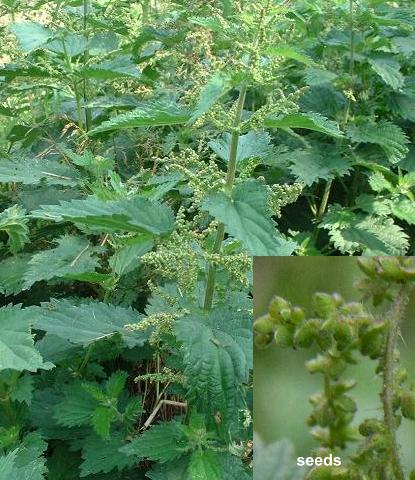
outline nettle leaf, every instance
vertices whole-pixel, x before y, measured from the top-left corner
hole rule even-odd
[[[289,157],[291,164],[288,168],[295,177],[306,185],[311,185],[321,179],[327,180],[337,177],[341,177],[350,173],[352,166],[352,160],[342,157],[336,149],[329,146],[321,145],[319,149],[318,147],[306,150],[297,150],[290,152]]]
[[[219,73],[212,76],[207,83],[202,89],[197,103],[188,121],[189,125],[193,123],[204,114],[227,92],[231,89],[232,85],[229,78],[221,73]]]
[[[395,93],[388,98],[388,102],[394,114],[406,120],[413,122],[415,122],[415,94],[408,92]]]
[[[83,462],[80,467],[82,477],[102,472],[107,473],[116,469],[120,471],[126,468],[131,468],[136,462],[135,457],[130,457],[123,453],[122,448],[126,443],[122,434],[118,432],[113,432],[109,440],[102,439],[95,435],[88,436],[84,443],[82,449],[82,454]]]
[[[237,162],[241,162],[253,157],[260,158],[264,158],[271,154],[272,150],[270,135],[266,132],[249,131],[247,134],[239,136],[237,154]],[[208,145],[216,154],[220,158],[228,163],[230,151],[231,137],[230,133],[225,133],[222,138],[209,141]]]
[[[391,204],[391,211],[394,216],[401,220],[405,221],[411,225],[415,225],[415,204],[413,200],[406,199],[402,199]]]
[[[268,48],[265,53],[271,56],[281,57],[288,59],[292,59],[304,64],[311,66],[316,65],[312,58],[288,45],[279,45],[273,46]]]
[[[141,236],[128,239],[122,247],[117,250],[109,260],[109,264],[114,271],[119,275],[127,274],[139,265],[139,257],[151,250],[153,248],[154,242],[152,237],[148,235],[141,235]]]
[[[63,400],[54,407],[54,417],[61,426],[72,427],[90,424],[93,415],[99,404],[83,387],[81,383],[73,383],[64,387],[63,392],[64,396]]]
[[[23,290],[24,276],[27,270],[28,263],[31,257],[31,254],[22,254],[18,255],[15,255],[0,262],[0,292],[6,295],[16,295]]]
[[[143,103],[141,106],[130,112],[118,115],[109,120],[104,122],[98,126],[89,131],[89,135],[93,135],[97,133],[127,129],[148,126],[158,126],[184,124],[189,120],[190,116],[188,111],[174,104],[166,105],[154,103]]]
[[[84,67],[77,72],[82,78],[91,78],[104,80],[107,79],[113,79],[127,77],[125,78],[131,77],[136,78],[140,77],[141,73],[140,71],[134,63],[129,55],[121,55],[112,59],[101,62],[102,63],[88,65]]]
[[[237,239],[241,241],[251,255],[290,255],[297,246],[292,242],[288,242],[277,232],[268,207],[270,192],[266,186],[255,180],[249,180],[235,186],[230,196],[222,192],[211,193],[202,203],[202,209],[207,211],[219,221],[225,224],[226,231]]]
[[[25,244],[30,242],[29,236],[28,219],[26,215],[26,211],[17,205],[14,205],[0,213],[0,231],[6,232],[8,236],[8,244],[12,253],[16,253],[21,250],[22,250]]]
[[[347,128],[347,135],[354,143],[371,143],[379,145],[386,154],[391,163],[397,163],[405,157],[409,150],[408,147],[409,139],[401,128],[394,124],[386,120],[382,120],[377,123],[373,122],[367,122],[357,125],[352,125]]]
[[[30,216],[58,222],[68,220],[79,225],[86,226],[93,231],[102,232],[115,232],[119,231],[140,232],[148,232],[159,235],[168,233],[174,229],[174,216],[172,210],[167,205],[139,197],[135,197],[112,201],[103,201],[91,196],[81,200],[73,200],[69,202],[60,202],[60,205],[52,205],[42,206],[40,210],[33,211]]]
[[[301,97],[299,103],[302,110],[310,112],[319,112],[323,115],[330,117],[334,117],[344,108],[346,101],[344,95],[336,90],[332,85],[328,84],[324,84],[310,87]]]
[[[222,469],[221,458],[219,454],[210,450],[197,450],[192,454],[188,468],[189,480],[197,479],[198,480],[222,480],[225,473]]]
[[[144,316],[131,309],[95,301],[86,302],[75,305],[66,299],[58,300],[53,299],[49,302],[42,303],[42,307],[30,307],[36,328],[40,329],[76,344],[81,344],[85,346],[118,333],[129,348],[138,345],[142,346],[148,338],[149,333],[132,331],[124,327],[128,325],[138,323]]]
[[[182,480],[186,478],[186,474],[188,463],[188,458],[182,457],[176,461],[165,463],[161,463],[155,464],[153,468],[148,472],[147,471],[146,476],[152,480]]]
[[[34,379],[32,375],[26,374],[18,378],[11,392],[10,397],[13,400],[21,403],[25,403],[30,406],[32,398],[34,387]]]
[[[310,113],[301,113],[291,114],[281,117],[274,117],[270,116],[264,119],[264,126],[270,128],[293,129],[299,128],[300,129],[306,129],[322,133],[339,138],[343,137],[343,134],[340,130],[338,124],[317,113],[308,112]]]
[[[43,441],[39,434],[35,433],[29,433],[23,440],[19,447],[5,455],[0,455],[0,480],[44,480],[44,476],[47,472],[46,464],[46,459],[43,454],[47,447],[47,443]]]
[[[10,29],[14,35],[16,35],[18,42],[20,47],[23,52],[27,53],[38,48],[47,42],[53,35],[52,31],[39,23],[35,22],[20,22],[14,24],[10,26]]]
[[[52,160],[31,158],[23,158],[18,161],[0,161],[0,182],[15,182],[30,185],[39,184],[42,180],[52,185],[76,186],[80,179],[78,171],[72,167]]]
[[[335,204],[330,207],[319,227],[328,230],[331,239],[337,249],[342,253],[354,254],[360,252],[372,255],[405,255],[409,247],[409,241],[408,237],[401,227],[393,223],[392,218],[362,215]]]
[[[92,246],[87,238],[73,235],[62,236],[57,240],[58,246],[48,250],[44,250],[34,255],[28,263],[27,268],[24,274],[24,280],[23,289],[29,289],[36,281],[49,280],[56,277],[65,278],[73,278],[78,274],[86,272],[94,272],[96,267],[98,267],[98,258],[94,255],[99,252],[101,248]]]
[[[305,471],[296,465],[294,447],[288,440],[283,440],[267,445],[265,445],[259,437],[255,435],[254,448],[254,480],[303,480]]]
[[[189,446],[187,437],[180,422],[173,420],[167,422],[163,422],[153,426],[142,434],[140,434],[120,450],[120,451],[129,456],[134,456],[141,460],[146,459],[154,461],[158,461],[162,463],[171,461],[182,456],[187,450]]]
[[[85,51],[88,44],[88,40],[84,35],[74,34],[68,34],[60,38],[56,38],[48,42],[44,47],[46,49],[54,52],[59,54],[66,55],[70,57],[74,57],[79,55]]]
[[[386,84],[390,86],[395,90],[396,90],[404,86],[405,79],[403,75],[400,71],[400,66],[399,62],[392,57],[384,57],[374,58],[368,59],[368,63],[370,64],[372,68],[383,80]]]
[[[54,366],[49,363],[44,363],[40,353],[36,350],[31,332],[31,326],[33,318],[29,309],[21,309],[19,305],[14,306],[11,305],[0,308],[0,371],[6,369],[12,369],[21,371],[26,370],[35,372],[39,369],[49,369]]]
[[[233,419],[241,405],[243,395],[242,385],[248,381],[249,369],[252,365],[252,337],[249,325],[251,321],[249,313],[237,308],[237,303],[233,302],[233,307],[218,307],[208,312],[202,311],[188,315],[177,321],[175,327],[176,336],[182,342],[184,355],[185,373],[191,381],[189,385],[189,397],[200,406],[201,411],[221,412],[225,423]]]
[[[333,82],[339,76],[333,72],[327,70],[316,68],[307,68],[304,73],[304,79],[307,85],[314,86],[327,84]]]

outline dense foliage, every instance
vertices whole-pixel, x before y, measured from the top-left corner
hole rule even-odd
[[[306,361],[305,366],[308,372],[322,376],[322,390],[310,396],[312,410],[306,421],[311,428],[311,434],[320,446],[312,454],[324,458],[342,453],[343,461],[342,466],[332,466],[326,465],[313,468],[305,478],[311,480],[337,479],[352,480],[373,480],[380,479],[403,480],[415,476],[415,470],[410,474],[403,469],[396,432],[404,420],[415,420],[415,389],[406,369],[400,362],[399,343],[401,325],[415,281],[414,260],[408,258],[376,257],[359,259],[359,266],[366,275],[356,286],[362,295],[362,302],[346,302],[339,294],[318,292],[313,295],[311,315],[304,309],[279,296],[274,296],[269,305],[268,313],[257,319],[254,324],[256,346],[264,347],[274,341],[279,348],[311,349],[313,356]],[[357,382],[347,372],[349,366],[365,360],[365,357],[377,361],[375,373],[383,379],[380,397],[382,416],[376,414],[364,419],[357,427],[353,422],[359,406],[350,394]],[[286,457],[293,454],[289,444],[282,442],[268,448],[268,454],[274,451],[276,455]],[[264,458],[264,466],[255,463],[255,471],[259,479],[261,468],[265,479],[267,467],[267,451],[259,444],[259,456]],[[348,459],[343,452],[352,442],[359,442],[358,447]],[[293,469],[292,478],[304,478],[298,470]]]

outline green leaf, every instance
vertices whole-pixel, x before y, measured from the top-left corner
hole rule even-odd
[[[307,68],[305,71],[304,78],[307,84],[308,85],[313,86],[322,85],[333,82],[338,76],[338,75],[330,71],[322,69],[316,68]]]
[[[18,161],[0,161],[0,182],[14,182],[33,185],[39,183],[43,180],[49,184],[71,186],[76,186],[79,181],[79,173],[73,167],[51,160],[31,158],[23,158]]]
[[[106,385],[106,389],[107,393],[110,398],[117,398],[122,392],[124,388],[126,381],[128,377],[128,373],[124,371],[117,371],[112,374],[108,380]]]
[[[44,480],[47,470],[45,465],[46,459],[42,455],[47,447],[47,443],[43,441],[37,433],[29,433],[24,439],[19,447],[5,455],[0,455],[0,480]]]
[[[177,338],[182,342],[186,375],[191,380],[188,385],[190,398],[201,410],[214,414],[219,411],[225,423],[231,422],[237,415],[238,409],[242,408],[243,398],[242,385],[248,381],[249,370],[252,366],[252,345],[251,320],[250,313],[238,306],[238,299],[232,298],[228,306],[217,307],[208,312],[202,310],[184,317],[176,322],[175,331]]]
[[[14,35],[16,35],[18,42],[20,47],[23,52],[27,53],[38,48],[46,43],[52,36],[52,31],[45,27],[39,23],[35,22],[21,22],[12,24],[10,27],[10,29]]]
[[[80,383],[72,383],[63,388],[64,399],[55,406],[54,411],[54,417],[61,426],[72,427],[91,424],[91,421],[94,413],[98,406],[98,402],[86,391]]]
[[[0,231],[5,231],[9,237],[8,244],[12,253],[16,253],[21,250],[22,250],[25,244],[30,242],[29,236],[28,219],[26,215],[26,211],[17,205],[14,205],[0,213]]]
[[[34,372],[41,368],[48,369],[54,365],[48,363],[44,363],[40,354],[35,348],[30,326],[33,320],[32,316],[29,309],[21,309],[19,305],[13,306],[10,305],[0,308],[0,371],[6,369],[12,369],[21,371],[26,370]]]
[[[212,76],[207,83],[202,89],[197,103],[188,122],[189,125],[193,123],[210,109],[232,86],[232,85],[228,77],[221,73],[219,73]]]
[[[289,168],[292,174],[300,181],[307,185],[311,185],[321,179],[327,180],[337,177],[341,177],[350,173],[352,166],[350,159],[342,157],[336,148],[331,148],[327,146],[321,145],[319,147],[302,150],[296,150],[288,154],[291,164]]]
[[[343,133],[340,130],[338,124],[317,113],[308,112],[310,113],[304,113],[290,114],[283,117],[270,116],[264,119],[264,126],[270,128],[274,128],[291,129],[295,128],[306,129],[323,133],[338,138],[343,137]]]
[[[403,87],[405,80],[403,75],[400,71],[400,66],[399,62],[393,59],[393,57],[380,57],[378,58],[369,59],[368,62],[371,66],[374,71],[380,76],[387,85],[391,86],[394,90],[398,90],[399,88]]]
[[[82,78],[91,78],[104,80],[109,79],[124,78],[138,78],[141,73],[134,63],[129,55],[121,55],[112,59],[101,62],[102,63],[88,65],[84,67],[77,72]]]
[[[142,236],[131,238],[126,241],[124,246],[117,250],[109,260],[109,264],[115,273],[119,275],[123,275],[135,269],[139,264],[139,257],[151,250],[154,243],[152,237],[147,235],[140,235]]]
[[[92,129],[88,135],[93,135],[97,133],[148,126],[158,126],[184,124],[189,120],[190,114],[184,109],[173,104],[166,105],[154,103],[143,103],[141,106],[127,113],[120,114]]]
[[[53,299],[49,302],[43,303],[41,307],[29,307],[37,328],[46,331],[76,344],[88,345],[101,339],[109,337],[116,333],[120,334],[127,346],[131,348],[137,345],[143,345],[149,335],[144,332],[137,332],[126,329],[125,325],[137,323],[143,318],[141,314],[129,308],[125,308],[96,301],[74,304],[65,299],[59,300]]]
[[[43,206],[38,210],[31,212],[32,217],[59,222],[68,220],[97,232],[115,232],[119,231],[140,232],[149,232],[158,235],[169,233],[174,227],[174,216],[172,210],[166,205],[139,197],[135,197],[112,201],[101,201],[92,196],[82,200],[73,200],[69,202],[60,202],[60,205],[53,205]]]
[[[293,446],[288,440],[282,440],[265,446],[259,437],[255,436],[254,447],[254,480],[301,480],[305,477],[302,469],[296,465],[296,458]]]
[[[121,451],[123,446],[125,445],[125,441],[121,433],[113,432],[111,436],[110,440],[104,440],[94,435],[87,438],[84,443],[82,451],[82,457],[84,460],[80,467],[81,471],[81,477],[85,477],[89,475],[100,473],[100,472],[107,473],[116,469],[120,471],[126,468],[130,468],[136,463],[134,457],[129,457]]]
[[[401,128],[394,124],[386,120],[382,120],[377,123],[373,122],[367,122],[356,125],[352,125],[347,128],[347,135],[353,142],[360,143],[371,143],[379,145],[385,153],[391,163],[396,163],[403,159],[409,151],[408,147],[409,139]]]
[[[110,439],[110,430],[111,424],[115,419],[115,415],[116,415],[115,411],[109,408],[104,406],[100,406],[93,412],[92,417],[92,423],[94,430],[97,434],[97,435],[103,439]]]
[[[146,476],[152,480],[182,480],[186,478],[186,474],[188,463],[187,458],[183,457],[175,461],[166,463],[156,463],[150,471],[146,473]]]
[[[224,478],[225,472],[222,471],[220,457],[218,453],[208,450],[197,450],[191,455],[188,471],[188,480],[221,480]]]
[[[333,204],[329,209],[319,227],[329,230],[329,235],[336,248],[342,253],[354,254],[361,252],[372,255],[405,255],[409,246],[408,236],[404,232],[402,228],[395,224],[391,218],[364,215],[358,214],[339,205]]]
[[[415,205],[413,200],[403,199],[392,203],[391,208],[392,214],[401,220],[405,221],[411,225],[415,225]]]
[[[71,57],[77,56],[84,52],[88,44],[87,38],[82,35],[74,34],[64,35],[62,38],[57,38],[49,42],[45,45],[45,49],[64,55]]]
[[[32,398],[32,394],[34,389],[34,380],[33,376],[26,374],[19,377],[16,383],[13,387],[10,397],[13,400],[22,403],[26,403],[26,405],[30,406]]]
[[[246,134],[238,137],[237,162],[241,162],[253,157],[260,158],[264,158],[271,154],[272,150],[272,146],[270,144],[270,137],[268,133],[262,132],[251,131]],[[211,149],[224,161],[228,162],[229,158],[231,140],[231,136],[229,133],[225,133],[221,139],[213,140],[208,143]]]
[[[27,270],[28,263],[31,257],[31,254],[20,254],[8,258],[0,262],[0,291],[6,295],[16,295],[23,290],[24,276]]]
[[[99,247],[93,247],[87,238],[73,235],[62,236],[57,240],[58,246],[52,249],[42,251],[34,255],[29,262],[24,277],[24,289],[29,289],[36,281],[49,280],[56,277],[63,278],[86,272],[93,272],[98,265],[98,258],[94,255],[100,251]]]
[[[389,99],[389,103],[394,114],[406,120],[413,122],[415,122],[415,95],[410,92],[404,92],[396,93],[396,92],[391,95]]]
[[[163,422],[153,426],[142,434],[140,434],[136,437],[127,445],[119,450],[129,456],[137,457],[142,460],[146,458],[153,461],[158,461],[162,463],[171,461],[183,455],[188,447],[187,438],[180,423],[174,420],[167,422]]]
[[[268,48],[265,53],[271,56],[281,57],[288,59],[292,59],[312,67],[316,63],[312,59],[303,53],[300,52],[288,45],[278,45],[274,46]]]
[[[202,209],[207,211],[219,221],[225,224],[226,231],[237,239],[241,241],[251,255],[290,255],[296,246],[282,238],[278,233],[272,220],[270,211],[267,206],[269,202],[270,192],[264,185],[255,180],[249,180],[238,185],[233,189],[231,197],[222,192],[216,192],[209,195],[202,203]]]

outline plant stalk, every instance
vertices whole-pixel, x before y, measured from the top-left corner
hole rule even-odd
[[[85,78],[83,81],[83,98],[85,113],[85,127],[87,132],[90,128],[91,124],[91,113],[90,109],[86,107],[88,101],[88,97],[87,93],[88,89],[88,80]],[[87,25],[88,16],[89,14],[91,5],[90,4],[90,0],[84,0],[83,5],[83,24],[84,36],[88,42]],[[84,68],[89,60],[89,50],[87,47],[83,56]]]
[[[391,449],[391,456],[390,460],[395,479],[398,480],[405,480],[404,472],[400,460],[399,453],[399,449],[396,437],[396,422],[393,405],[393,392],[395,380],[394,376],[395,370],[395,351],[399,334],[399,326],[408,301],[408,291],[403,286],[388,314],[388,330],[384,356],[383,382],[382,399],[384,414],[384,421],[390,437]]]
[[[242,114],[247,92],[247,86],[243,85],[240,90],[235,115],[233,122],[228,165],[225,186],[225,190],[229,195],[232,191],[236,172],[237,159],[239,136],[239,132],[238,128],[241,122]],[[215,282],[216,268],[213,262],[209,262],[207,276],[204,304],[204,309],[211,309],[213,301]],[[212,252],[214,254],[220,252],[222,244],[224,238],[225,228],[223,223],[220,223],[217,228],[215,240]]]

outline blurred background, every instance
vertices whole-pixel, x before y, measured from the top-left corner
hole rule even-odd
[[[295,446],[296,456],[309,456],[312,449],[318,445],[312,438],[305,421],[311,410],[308,397],[322,388],[322,376],[309,374],[304,367],[304,361],[314,356],[315,350],[301,350],[281,349],[274,345],[264,350],[256,349],[254,353],[254,428],[266,444],[285,438],[291,440]],[[280,295],[293,303],[307,308],[309,315],[311,311],[311,297],[314,292],[321,291],[329,293],[338,292],[348,301],[361,300],[354,286],[355,281],[363,277],[357,266],[357,257],[254,257],[254,318],[267,312],[268,303],[274,294]],[[354,424],[357,425],[362,419],[370,417],[381,417],[379,393],[381,389],[381,379],[375,375],[376,362],[365,357],[364,361],[347,369],[343,378],[354,378],[358,382],[356,387],[349,393],[357,403],[358,409]],[[399,346],[402,354],[402,363],[407,369],[410,377],[415,383],[415,297],[413,293],[402,329],[402,339]],[[415,446],[415,422],[404,419],[398,433],[398,439],[402,447],[403,462],[407,468],[415,468],[414,452]],[[346,458],[348,450],[341,457]],[[354,451],[353,444],[350,451]]]

